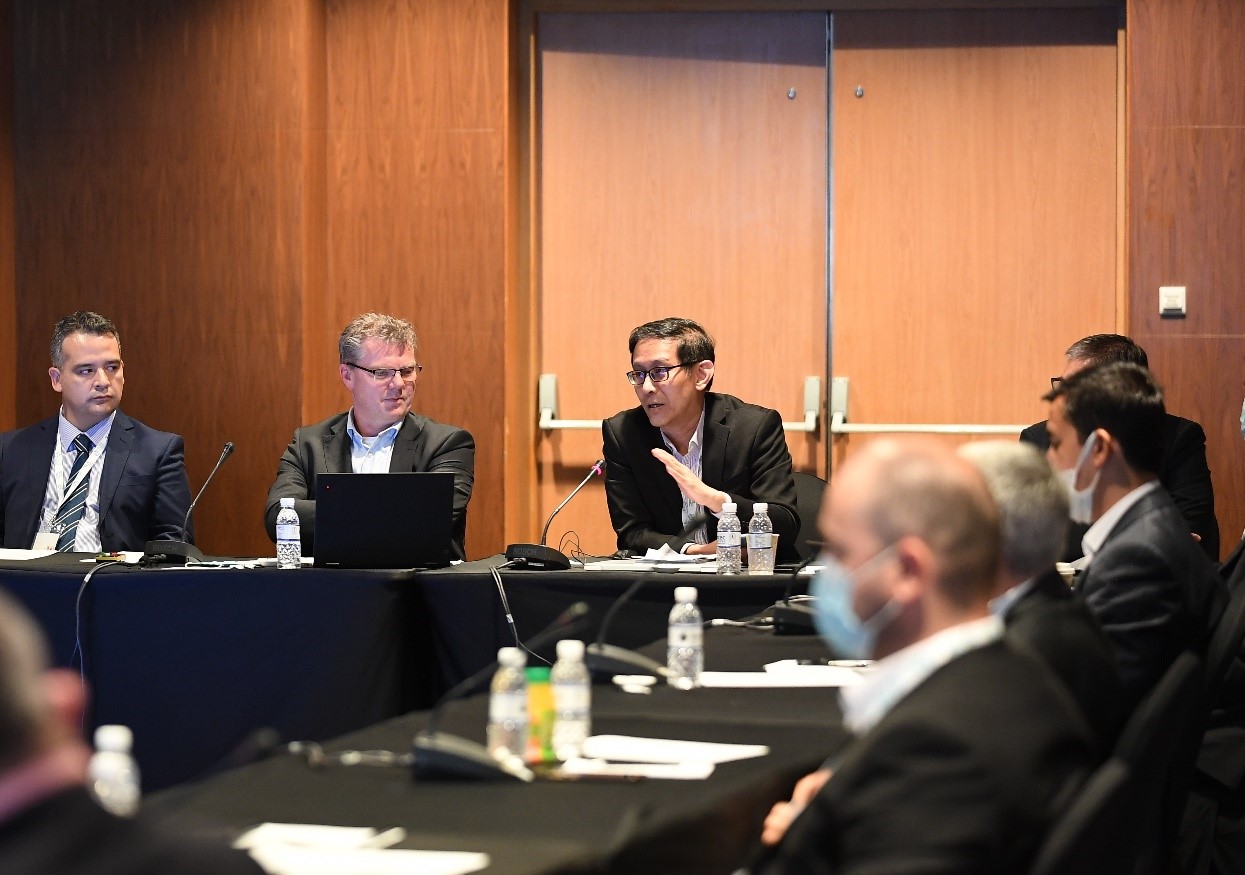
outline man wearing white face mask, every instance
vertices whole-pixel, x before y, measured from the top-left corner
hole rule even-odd
[[[1087,773],[1093,759],[1091,734],[1069,696],[1036,659],[1004,642],[1002,621],[988,609],[999,564],[1000,518],[979,471],[945,447],[928,441],[877,441],[855,454],[837,471],[818,520],[826,547],[825,566],[814,585],[819,632],[839,654],[879,659],[861,684],[841,690],[845,726],[856,736],[827,768],[802,781],[794,801],[776,806],[765,824],[764,842],[778,846],[759,872],[888,872],[915,871],[972,872],[1027,872],[1043,834]]]
[[[1050,402],[1048,460],[1064,479],[1070,495],[1072,519],[1092,524],[1081,541],[1086,563],[1076,585],[1111,642],[1130,707],[1155,684],[1172,660],[1186,648],[1201,652],[1227,598],[1214,569],[1191,536],[1183,517],[1159,482],[1157,472],[1162,460],[1161,428],[1165,412],[1162,394],[1147,370],[1135,364],[1115,363],[1080,371],[1058,383],[1044,398]]]

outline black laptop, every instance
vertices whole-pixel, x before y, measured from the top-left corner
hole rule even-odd
[[[454,476],[451,472],[399,473],[323,473],[316,476],[316,519],[314,537],[314,566],[319,567],[352,568],[409,568],[442,567],[450,564],[452,533]]]

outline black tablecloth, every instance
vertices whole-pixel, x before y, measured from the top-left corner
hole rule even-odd
[[[501,563],[501,556],[436,571],[361,571],[305,568],[301,570],[103,567],[83,590],[82,578],[93,566],[73,554],[23,562],[0,562],[0,583],[26,604],[46,630],[55,665],[82,665],[94,699],[90,726],[114,722],[131,726],[145,787],[155,789],[191,778],[244,756],[258,729],[271,728],[283,739],[332,737],[432,703],[444,689],[493,661],[498,647],[513,643],[489,567]],[[705,618],[747,616],[776,600],[790,583],[786,576],[728,578],[702,574],[646,572],[644,587],[620,610],[608,636],[610,642],[632,647],[664,636],[675,585],[697,585]],[[527,639],[575,601],[586,600],[593,612],[582,637],[591,640],[608,608],[637,577],[636,573],[574,571],[559,572],[501,572],[519,634]],[[79,602],[83,663],[74,660]]]
[[[101,567],[81,596],[82,667],[92,695],[90,726],[117,722],[131,727],[145,788],[157,789],[226,764],[238,746],[241,757],[256,730],[268,726],[284,737],[328,738],[431,703],[441,691],[435,675],[427,670],[432,660],[427,610],[411,603],[419,593],[409,589],[412,571],[138,569],[131,566]],[[41,560],[0,563],[0,583],[33,611],[48,635],[55,664],[69,666],[75,639],[75,603],[88,565],[64,556]]]
[[[830,690],[702,690],[683,692],[662,686],[643,697],[600,685],[594,688],[594,732],[769,745],[769,756],[720,765],[707,781],[534,783],[416,782],[400,767],[331,766],[317,771],[290,754],[193,786],[177,788],[150,801],[150,808],[179,826],[207,830],[227,840],[259,822],[274,821],[405,828],[409,834],[400,847],[488,852],[493,860],[488,873],[632,872],[637,873],[728,873],[756,851],[761,824],[772,803],[788,796],[796,780],[816,768],[844,742]],[[423,724],[423,715],[408,715],[338,740],[328,751],[380,749],[402,752]],[[707,667],[759,668],[771,643],[759,638],[726,639],[715,629],[707,635]],[[485,697],[450,706],[440,728],[483,743]],[[793,655],[816,656],[822,652],[814,639],[779,644]]]

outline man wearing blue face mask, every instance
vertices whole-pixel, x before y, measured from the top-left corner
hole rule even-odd
[[[1073,519],[1092,524],[1081,541],[1086,563],[1076,584],[1112,645],[1125,689],[1126,705],[1131,708],[1158,680],[1174,658],[1187,648],[1201,653],[1227,598],[1211,564],[1189,533],[1188,526],[1156,476],[1162,457],[1161,428],[1165,412],[1162,394],[1147,370],[1135,364],[1115,363],[1083,370],[1063,380],[1044,397],[1050,404],[1048,461],[1063,478],[1070,495]]]
[[[988,609],[999,565],[1000,518],[980,473],[946,447],[927,441],[878,441],[855,454],[837,471],[818,520],[826,548],[825,567],[814,583],[818,629],[839,655],[878,659],[861,684],[840,690],[845,724],[855,737],[826,769],[802,781],[796,799],[776,807],[767,820],[763,841],[778,845],[759,871],[848,873],[917,871],[962,872],[1027,872],[1044,833],[1087,774],[1093,760],[1091,733],[1066,693],[1035,658],[1003,641],[1003,622]]]

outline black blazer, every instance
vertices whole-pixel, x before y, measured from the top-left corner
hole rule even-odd
[[[702,453],[702,480],[709,486],[727,492],[738,505],[738,513],[745,530],[755,501],[769,502],[768,512],[779,539],[779,561],[799,561],[795,543],[799,530],[791,460],[777,411],[742,402],[735,397],[711,392],[705,394],[705,417]],[[676,537],[683,528],[681,494],[673,478],[650,452],[655,448],[666,449],[660,430],[650,425],[643,409],[637,406],[619,413],[603,422],[603,455],[606,461],[605,484],[608,508],[619,547],[641,552],[667,544],[678,551],[689,540]],[[708,514],[709,540],[716,539],[716,518]]]
[[[142,815],[132,820],[119,819],[103,811],[89,798],[84,787],[72,787],[58,793],[0,823],[0,872],[28,875],[169,875],[262,875],[263,870],[244,853],[221,845],[180,838],[153,828]]]
[[[265,525],[269,538],[276,542],[275,526],[281,498],[292,497],[299,517],[302,546],[305,553],[314,553],[316,475],[320,473],[347,473],[352,470],[350,440],[346,427],[347,411],[316,424],[298,428],[279,462],[276,479],[268,494],[265,510]],[[452,558],[463,559],[467,508],[474,482],[474,440],[466,430],[436,422],[418,414],[408,413],[396,437],[389,468],[391,472],[426,472],[447,471],[454,474],[455,484]]]
[[[872,730],[848,746],[823,789],[795,821],[763,872],[770,873],[946,873],[992,875],[1027,872],[1046,830],[1086,777],[1094,762],[1093,741],[1073,702],[1034,658],[1000,641],[952,659],[898,703]]]
[[[1166,492],[1158,488],[1144,496],[1125,513],[1076,581],[1076,589],[1096,617],[1113,649],[1125,691],[1125,707],[1130,711],[1182,651],[1191,650],[1204,655],[1205,644],[1226,603],[1226,590],[1214,567],[1190,537],[1185,521]]]
[[[1163,459],[1158,473],[1160,481],[1185,519],[1187,530],[1199,535],[1201,548],[1212,561],[1219,561],[1220,535],[1214,507],[1213,485],[1206,457],[1206,439],[1204,431],[1198,423],[1167,413],[1163,423]],[[1045,452],[1050,444],[1045,420],[1023,429],[1019,439]],[[1080,538],[1086,529],[1074,525],[1069,544],[1071,551],[1067,557],[1069,561],[1080,556]]]
[[[191,500],[184,460],[184,442],[181,436],[155,430],[117,410],[109,436],[100,482],[99,497],[101,547],[105,551],[141,551],[148,540],[180,539],[182,525]],[[0,533],[5,548],[30,549],[36,535],[57,436],[58,417],[54,416],[34,425],[0,435]]]
[[[1028,591],[1012,605],[1004,616],[1007,636],[1011,642],[1034,652],[1064,685],[1080,708],[1098,742],[1098,752],[1103,756],[1110,752],[1125,718],[1123,688],[1112,650],[1098,623],[1081,598],[1076,597],[1054,569],[1036,578]]]

